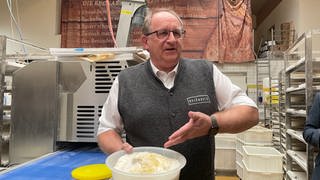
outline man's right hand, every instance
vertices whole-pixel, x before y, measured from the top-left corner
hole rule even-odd
[[[133,148],[134,147],[130,145],[130,144],[126,142],[122,144],[122,146],[121,150],[123,150],[127,152],[127,153],[131,153]]]

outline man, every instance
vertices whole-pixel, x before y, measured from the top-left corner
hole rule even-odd
[[[180,180],[212,180],[214,176],[214,139],[212,135],[218,133],[237,133],[252,127],[258,123],[258,113],[255,103],[249,98],[211,63],[203,60],[189,60],[181,58],[182,40],[185,33],[182,21],[176,13],[167,9],[157,9],[149,11],[145,19],[142,41],[145,49],[150,52],[150,61],[122,70],[114,82],[107,100],[103,107],[98,134],[98,142],[100,147],[104,152],[111,153],[123,149],[129,153],[133,146],[159,146],[173,149],[183,154],[187,160],[186,166],[181,170]],[[122,140],[121,135],[124,131],[126,135],[126,143]]]

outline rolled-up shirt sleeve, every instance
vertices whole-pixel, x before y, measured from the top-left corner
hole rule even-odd
[[[241,88],[232,83],[230,79],[226,76],[214,65],[213,66],[213,78],[215,86],[216,95],[217,97],[219,110],[222,110],[227,109],[235,105],[246,105],[251,106],[257,108],[256,103],[249,97],[247,95]]]
[[[113,83],[106,101],[103,106],[101,115],[99,119],[99,125],[98,129],[97,134],[98,135],[109,130],[114,130],[120,134],[123,133],[123,125],[122,120],[120,114],[118,110],[118,97],[119,85],[118,78],[116,78]]]

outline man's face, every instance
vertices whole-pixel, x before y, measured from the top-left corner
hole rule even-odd
[[[173,15],[167,12],[160,12],[153,15],[150,28],[150,35],[143,37],[144,48],[149,51],[152,60],[155,64],[160,65],[168,64],[169,65],[176,64],[179,60],[181,54],[182,46],[182,38],[183,34],[182,30],[182,26],[178,19]]]

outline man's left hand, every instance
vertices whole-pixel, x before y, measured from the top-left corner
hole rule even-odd
[[[189,139],[191,139],[202,136],[207,135],[211,127],[211,121],[209,116],[203,113],[199,112],[197,112],[189,111],[188,115],[190,119],[189,118],[189,122],[184,125],[179,129],[176,131],[169,137],[167,142],[165,142],[164,147],[166,148],[183,142]]]

